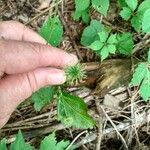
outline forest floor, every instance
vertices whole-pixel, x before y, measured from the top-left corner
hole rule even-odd
[[[94,117],[97,122],[97,126],[92,129],[86,130],[81,129],[67,128],[57,121],[55,102],[49,105],[40,112],[36,112],[30,99],[30,98],[16,109],[12,115],[9,121],[0,131],[0,139],[4,137],[7,138],[9,143],[13,142],[15,135],[19,129],[22,131],[27,141],[36,147],[38,147],[41,140],[46,135],[55,130],[58,138],[59,139],[71,140],[78,150],[98,150],[100,146],[102,150],[121,150],[125,149],[140,150],[150,150],[150,128],[149,124],[150,118],[150,103],[143,102],[139,96],[137,96],[135,88],[131,89],[126,86],[126,83],[120,85],[116,79],[118,75],[121,79],[124,74],[128,74],[130,79],[130,73],[132,66],[130,59],[124,59],[117,56],[110,58],[101,65],[99,60],[96,55],[91,52],[91,51],[80,44],[80,39],[82,32],[86,25],[81,22],[72,21],[72,13],[74,10],[74,0],[61,0],[56,2],[59,3],[58,12],[64,28],[64,37],[60,48],[68,52],[76,54],[80,58],[81,63],[85,63],[89,77],[86,82],[84,87],[83,86],[68,87],[67,91],[74,93],[84,99],[88,106],[90,115]],[[19,21],[34,30],[37,31],[47,17],[47,16],[52,14],[55,6],[55,2],[51,0],[0,0],[0,21],[13,20]],[[130,31],[127,26],[129,26],[121,22],[117,23],[114,21],[118,12],[115,1],[112,1],[109,13],[107,18],[103,18],[102,22],[108,26],[112,26],[115,30],[124,31]],[[116,65],[116,61],[123,67],[117,73],[113,73],[113,69],[117,70]],[[100,15],[93,10],[91,18],[101,19]],[[112,90],[107,89],[107,86],[111,85],[115,80],[115,86],[113,83]],[[142,38],[135,34],[134,36],[135,40]],[[101,84],[104,84],[104,88],[100,90]],[[111,82],[106,82],[112,77]],[[103,74],[103,78],[101,79],[101,73]],[[137,40],[137,46],[138,44],[139,40]],[[127,62],[129,65],[126,66]]]

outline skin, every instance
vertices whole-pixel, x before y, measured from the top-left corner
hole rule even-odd
[[[32,93],[36,91],[42,87],[49,85],[56,85],[64,83],[66,79],[65,76],[64,71],[62,70],[65,66],[72,65],[76,64],[78,60],[76,56],[71,54],[66,53],[66,52],[56,48],[46,45],[46,41],[33,31],[28,28],[20,23],[13,21],[0,22],[0,129],[5,125],[9,118],[12,113],[19,104],[32,95]]]

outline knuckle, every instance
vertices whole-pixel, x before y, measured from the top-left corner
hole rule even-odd
[[[30,72],[26,74],[26,78],[29,88],[31,92],[31,94],[37,90],[38,89],[38,85],[37,78],[34,72],[35,71],[31,72]]]

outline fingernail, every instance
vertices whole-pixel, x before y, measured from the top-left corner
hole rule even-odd
[[[66,81],[66,77],[64,72],[63,71],[60,71],[56,72],[50,75],[49,80],[50,80],[50,84],[57,85],[62,84]]]
[[[77,56],[73,54],[69,54],[69,56],[67,60],[66,59],[66,64],[70,66],[77,64],[79,60],[78,60]]]

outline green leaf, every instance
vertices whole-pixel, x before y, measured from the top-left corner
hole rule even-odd
[[[102,61],[108,57],[109,55],[108,47],[106,46],[104,46],[101,50],[100,54],[101,56],[101,61]]]
[[[82,11],[75,11],[73,15],[73,19],[77,21],[81,20],[79,19],[81,18],[84,23],[88,24],[90,20],[89,11],[90,10],[86,9]]]
[[[95,41],[89,46],[88,47],[95,51],[99,50],[103,47],[103,43],[101,43],[101,42],[97,40]]]
[[[138,32],[140,32],[142,23],[141,18],[141,16],[137,15],[135,16],[131,19],[131,24],[134,29]]]
[[[125,7],[123,7],[123,9],[120,13],[121,17],[125,20],[127,20],[125,21],[129,20],[130,16],[131,18],[132,12],[129,8]]]
[[[119,5],[122,7],[127,7],[127,5],[125,1],[123,0],[118,0]]]
[[[107,43],[112,44],[113,44],[117,43],[116,34],[111,34],[113,35],[110,35],[107,41]]]
[[[0,142],[0,150],[7,150],[6,143],[6,139],[2,139]]]
[[[48,17],[48,18],[43,24],[40,30],[39,29],[39,34],[51,45],[55,47],[59,46],[61,42],[63,34],[63,27],[58,17]]]
[[[148,60],[147,58],[149,64],[150,62],[150,49],[149,47],[148,56]]]
[[[141,20],[144,14],[147,9],[150,9],[150,0],[144,0],[139,6],[137,12],[139,16],[140,14],[141,18]]]
[[[127,55],[131,55],[133,48],[134,44],[132,34],[130,33],[121,33],[123,34],[118,34],[117,37],[118,42],[117,43],[117,50],[122,54]]]
[[[107,46],[107,48],[109,52],[109,53],[114,54],[115,54],[116,50],[116,46],[112,44],[111,44]]]
[[[26,144],[22,135],[21,131],[19,131],[16,137],[16,138],[15,142],[11,144],[10,149],[11,150],[33,150],[33,148],[28,144]]]
[[[145,11],[142,22],[142,29],[144,33],[150,33],[150,9],[149,9]]]
[[[43,141],[42,141],[40,146],[40,150],[52,150],[50,149],[55,150],[65,150],[69,144],[69,141],[65,141],[63,140],[59,142],[56,141],[55,133],[50,134],[49,136],[45,137]]]
[[[110,3],[109,0],[92,0],[92,5],[94,8],[95,9],[102,14],[106,16],[107,14],[107,12],[109,8]]]
[[[75,3],[76,11],[82,11],[88,8],[90,4],[90,0],[75,0]]]
[[[109,34],[108,32],[104,31],[98,33],[100,41],[104,43],[107,41]]]
[[[58,119],[62,121],[66,126],[70,127],[71,126],[78,128],[82,128],[84,129],[91,128],[95,125],[95,121],[88,115],[87,111],[87,107],[83,100],[76,96],[71,95],[65,92],[62,92],[58,99],[57,109],[58,115]]]
[[[131,10],[133,11],[137,8],[138,2],[137,0],[125,0],[125,1]]]
[[[133,73],[133,77],[130,84],[134,86],[136,86],[140,85],[140,84],[143,80],[144,79],[146,74],[147,74],[147,67],[145,63],[140,63],[136,69],[134,75]]]
[[[34,107],[36,111],[40,111],[41,109],[52,101],[53,96],[55,92],[55,89],[52,87],[45,87],[43,88],[42,88],[38,91],[33,94],[31,98],[34,103]]]
[[[144,100],[144,101],[148,101],[148,100],[150,97],[150,80],[148,85],[147,82],[145,85],[143,81],[143,83],[140,88],[139,92],[141,96]]]
[[[81,44],[85,46],[88,46],[92,44],[95,40],[99,40],[99,37],[97,33],[102,31],[104,28],[102,24],[98,21],[96,20],[92,20],[89,26],[84,29],[81,39]]]

